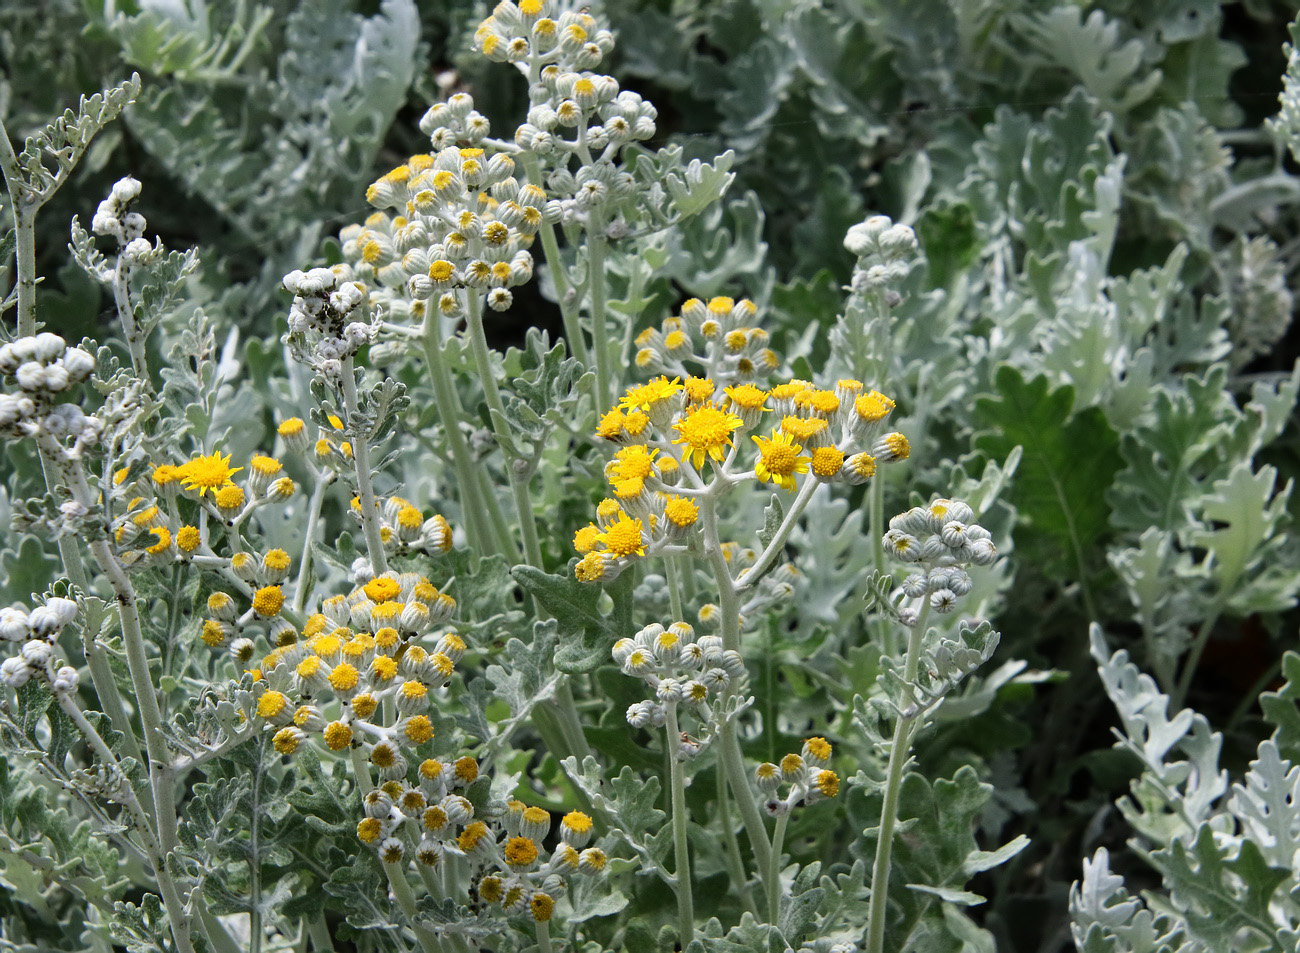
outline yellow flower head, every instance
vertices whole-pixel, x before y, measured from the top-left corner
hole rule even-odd
[[[801,447],[793,442],[793,438],[785,431],[775,431],[770,439],[756,436],[752,438],[759,449],[760,457],[755,467],[755,474],[758,480],[763,482],[770,481],[789,491],[793,491],[796,486],[795,474],[808,472],[810,458],[799,456]]]
[[[713,395],[717,385],[711,378],[689,377],[684,385],[688,400],[692,403],[702,403],[709,400]]]
[[[252,602],[254,611],[259,615],[265,617],[272,617],[278,614],[283,606],[284,598],[280,585],[270,585],[257,590],[254,595]]]
[[[178,547],[185,553],[190,553],[197,549],[201,542],[199,530],[194,525],[185,525],[180,528],[176,535],[176,542]]]
[[[589,523],[576,532],[573,539],[573,545],[576,552],[580,555],[586,555],[596,548],[600,541],[601,529],[593,523]]]
[[[679,435],[672,443],[686,445],[687,449],[685,455],[699,470],[707,457],[721,463],[724,459],[726,450],[732,443],[732,433],[744,423],[738,415],[718,409],[711,401],[690,409],[674,426]]]
[[[620,400],[619,407],[625,410],[641,410],[650,412],[665,402],[673,400],[676,395],[684,389],[679,378],[674,378],[670,381],[666,376],[661,376],[642,385],[636,385],[628,388],[624,397]]]
[[[537,860],[538,852],[536,843],[530,838],[519,836],[509,838],[504,849],[504,858],[507,864],[513,867],[526,867],[531,865]]]
[[[645,538],[642,521],[623,514],[613,522],[597,538],[603,543],[610,554],[617,557],[646,555]]]
[[[196,457],[179,468],[182,481],[185,489],[198,492],[201,497],[209,490],[215,491],[230,485],[232,476],[244,468],[230,468],[230,453],[223,456],[217,452],[210,455]]]
[[[728,400],[727,407],[742,412],[749,411],[758,413],[766,410],[765,404],[768,396],[766,392],[752,384],[742,384],[725,388],[724,393]]]
[[[386,576],[382,576],[369,581],[362,589],[366,596],[376,603],[380,603],[393,599],[401,590],[400,584],[393,578]]]
[[[621,482],[634,479],[646,480],[655,474],[654,458],[658,455],[659,450],[650,450],[640,444],[635,444],[618,451],[610,468],[610,481],[613,486]]]
[[[688,497],[676,496],[669,497],[665,504],[664,515],[668,522],[674,526],[682,529],[690,527],[697,522],[700,510],[698,505]]]

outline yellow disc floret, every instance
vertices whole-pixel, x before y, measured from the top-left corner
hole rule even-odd
[[[752,438],[759,449],[760,457],[755,467],[755,476],[762,482],[770,481],[789,491],[795,490],[796,484],[795,474],[808,472],[809,458],[799,456],[801,447],[793,442],[793,438],[785,431],[776,431],[770,439],[756,436]]]
[[[718,409],[711,401],[692,409],[673,425],[679,435],[672,443],[686,445],[685,457],[690,459],[697,469],[702,467],[706,457],[719,463],[724,460],[726,449],[732,445],[732,433],[742,425],[742,419],[735,414]]]
[[[622,514],[597,537],[611,555],[619,557],[630,556],[644,556],[646,542],[641,520]]]
[[[200,497],[210,490],[214,491],[231,484],[231,477],[244,468],[231,468],[229,464],[231,455],[227,453],[224,457],[217,452],[210,455],[196,457],[180,467],[182,481],[185,489],[198,492]]]

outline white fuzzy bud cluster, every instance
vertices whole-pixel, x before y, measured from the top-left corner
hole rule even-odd
[[[932,610],[942,613],[953,611],[958,599],[971,591],[972,581],[964,567],[972,565],[988,566],[997,559],[997,552],[988,530],[974,522],[974,513],[970,506],[960,501],[939,499],[924,507],[916,507],[891,519],[883,541],[886,551],[901,562],[917,564],[918,569],[905,579],[901,588],[911,598],[927,598]]]
[[[29,612],[17,605],[0,609],[0,640],[21,645],[17,654],[0,663],[0,683],[17,689],[34,677],[43,678],[57,694],[72,694],[78,690],[79,674],[74,667],[56,664],[55,644],[60,633],[77,615],[78,605],[70,599],[54,597]]]
[[[859,294],[879,289],[897,283],[905,278],[917,256],[918,244],[913,228],[902,224],[896,224],[887,216],[877,214],[849,228],[844,241],[844,247],[857,257],[851,284],[852,291]]]
[[[666,628],[657,623],[643,627],[634,637],[617,640],[612,650],[613,657],[625,675],[643,680],[653,693],[653,699],[632,704],[626,712],[627,723],[637,728],[658,727],[665,723],[669,707],[684,708],[693,712],[705,727],[715,729],[713,711],[709,702],[730,693],[746,676],[744,661],[738,652],[724,649],[722,640],[714,635],[695,638],[694,629],[686,622],[676,622]],[[675,740],[674,756],[680,759],[696,756],[705,744],[684,734]]]
[[[137,212],[131,211],[131,207],[141,193],[141,183],[133,177],[128,176],[115,183],[108,197],[99,204],[92,220],[92,232],[97,235],[115,237],[126,255],[134,246],[133,258],[142,253],[147,254],[154,248],[142,237],[147,224],[145,217]],[[135,246],[140,241],[143,246]]]
[[[601,28],[585,7],[579,11],[566,8],[569,4],[556,0],[521,0],[517,3],[506,0],[496,5],[491,15],[481,22],[474,36],[474,47],[493,61],[515,63],[525,74],[534,60],[550,63],[563,70],[579,70],[595,68],[614,48],[614,37],[609,30]]]
[[[462,144],[478,145],[490,132],[490,124],[487,118],[475,109],[472,95],[461,92],[450,96],[446,102],[436,104],[426,111],[419,123],[420,130],[429,137],[434,151]]]
[[[636,352],[634,360],[638,371],[645,374],[659,373],[686,379],[696,365],[711,368],[710,377],[722,388],[753,381],[776,370],[781,360],[770,346],[770,335],[761,325],[760,308],[751,300],[719,296],[706,301],[693,297],[683,303],[679,314],[666,318],[659,327],[647,327],[635,337]],[[758,423],[756,413],[745,418],[747,427]]]
[[[337,271],[326,268],[315,268],[305,272],[297,269],[283,277],[284,287],[295,295],[288,317],[289,333],[287,338],[295,358],[326,376],[337,379],[342,372],[343,362],[375,339],[378,327],[373,321],[356,319],[366,296],[363,287],[354,281],[341,281]],[[308,347],[310,332],[320,336]]]
[[[56,396],[87,380],[95,369],[95,358],[80,347],[69,347],[61,336],[46,331],[37,335],[20,338],[0,347],[0,374],[16,385],[18,391],[0,394],[0,435],[34,435],[43,431],[59,440],[71,437],[74,443],[71,453],[76,456],[86,447],[98,443],[104,424],[97,418],[86,414],[75,404],[54,404]]]

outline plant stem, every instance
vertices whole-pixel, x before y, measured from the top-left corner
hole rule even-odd
[[[784,546],[786,541],[820,484],[816,478],[808,475],[772,539],[736,587],[740,593],[753,587],[759,580]]]
[[[593,347],[595,351],[597,380],[595,407],[597,418],[605,411],[612,394],[608,329],[606,317],[607,289],[604,272],[607,243],[604,233],[603,219],[598,211],[593,210],[589,214],[587,229],[589,308],[592,323]]]
[[[482,319],[483,297],[474,289],[468,289],[467,321],[472,351],[489,410],[489,418],[501,452],[514,501],[524,543],[524,556],[530,565],[541,568],[542,560],[535,519],[528,493],[527,478],[517,465],[527,465],[512,452],[512,445],[507,428],[505,411],[491,361]]]
[[[334,953],[332,941],[324,915],[321,913],[311,917],[307,921],[307,928],[311,941],[312,949],[318,953]]]
[[[128,278],[130,267],[122,255],[119,255],[112,284],[115,304],[123,330],[134,374],[147,385],[151,386],[145,349],[145,340],[135,316],[129,293]]]
[[[680,573],[677,562],[677,557],[669,555],[665,559],[666,578],[669,594],[671,615],[674,621],[684,621],[684,615],[682,591]]]
[[[719,819],[722,826],[725,848],[724,856],[729,874],[739,894],[740,899],[745,909],[752,914],[758,914],[756,909],[744,869],[730,810],[730,797],[725,773],[720,763],[715,766],[716,788],[716,800]]]
[[[539,953],[552,953],[552,947],[549,928],[549,922],[545,921],[541,921],[535,923],[535,933],[538,943]]]
[[[778,924],[780,911],[781,887],[781,857],[784,838],[789,819],[789,809],[778,816],[773,837],[772,853],[768,879],[768,922],[773,925]]]
[[[872,478],[868,487],[869,515],[868,530],[872,547],[872,566],[878,574],[885,575],[886,566],[883,541],[884,529],[883,482],[882,475],[878,471]],[[876,618],[875,625],[881,635],[882,654],[893,656],[898,650],[895,630],[885,619]],[[872,621],[868,620],[868,628],[872,628]]]
[[[584,366],[590,366],[591,360],[575,304],[573,287],[565,271],[555,234],[554,227],[551,223],[543,221],[539,231],[548,269],[554,286],[570,351]],[[538,186],[542,187],[542,178],[536,156],[522,152],[521,156],[529,181]]]
[[[0,165],[10,198],[15,231],[17,302],[17,333],[20,338],[36,334],[36,316],[35,296],[36,280],[34,219],[42,203],[40,196],[26,187],[18,161],[4,123],[0,119]]]
[[[675,855],[675,889],[678,905],[680,942],[683,948],[690,944],[694,934],[694,912],[688,838],[688,814],[685,797],[684,765],[676,755],[680,742],[680,732],[675,703],[668,703],[666,707],[666,733],[670,775],[673,839]]]
[[[343,362],[341,381],[344,404],[347,415],[347,424],[351,432],[354,468],[356,474],[363,528],[373,573],[376,577],[387,571],[387,560],[381,536],[381,524],[372,483],[368,438],[356,425],[359,414],[359,407],[353,360],[350,355]]]
[[[1172,711],[1176,712],[1182,709],[1196,671],[1212,630],[1222,613],[1230,593],[1235,586],[1235,579],[1223,584],[1197,632],[1184,664],[1183,671],[1171,696]]]
[[[295,590],[292,606],[295,611],[300,612],[304,611],[309,593],[307,585],[312,557],[311,545],[313,541],[323,502],[325,492],[333,481],[333,473],[319,472],[316,481],[309,504],[308,515]]]
[[[869,908],[866,953],[883,953],[885,925],[888,903],[888,891],[891,869],[892,843],[896,822],[903,772],[909,757],[911,732],[916,715],[906,717],[900,714],[896,724],[888,761],[876,850],[873,866]],[[915,681],[930,608],[928,599],[923,599],[922,606],[916,625],[909,632],[907,653],[904,666],[904,676],[909,684]]]
[[[426,311],[423,340],[425,363],[434,387],[436,408],[450,452],[460,494],[461,510],[472,545],[481,555],[508,554],[510,550],[509,542],[499,534],[494,539],[494,526],[487,512],[496,502],[489,487],[484,484],[481,468],[474,466],[471,452],[459,427],[458,402],[449,372],[442,358],[437,308],[428,307]]]
[[[754,800],[744,765],[734,717],[723,722],[719,743],[720,758],[731,789],[736,799],[761,879],[766,883],[771,848],[765,825]],[[706,496],[701,503],[701,520],[705,549],[715,576],[724,649],[740,651],[740,605],[737,591],[719,541],[716,499]]]

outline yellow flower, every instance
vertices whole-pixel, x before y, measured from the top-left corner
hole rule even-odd
[[[536,843],[530,838],[519,836],[509,838],[504,849],[504,858],[507,864],[513,867],[528,867],[537,860],[538,852]]]
[[[347,747],[351,743],[353,735],[352,730],[348,724],[339,721],[335,721],[328,724],[324,730],[324,739],[329,749],[337,751]]]
[[[816,781],[816,785],[821,795],[828,798],[837,796],[839,791],[839,778],[833,771],[827,770],[821,770],[817,776]]]
[[[357,833],[360,840],[368,844],[375,842],[379,837],[382,831],[381,821],[377,818],[365,818],[357,825]]]
[[[208,490],[216,490],[231,485],[231,477],[244,468],[230,468],[230,453],[223,456],[217,452],[210,455],[196,457],[179,468],[185,490],[197,491],[201,498]]]
[[[716,388],[715,382],[710,378],[689,377],[684,385],[688,400],[692,403],[703,403],[711,398]]]
[[[611,555],[619,557],[636,555],[643,557],[646,553],[642,521],[623,514],[608,526],[606,530],[597,537]]]
[[[684,389],[679,377],[669,381],[666,375],[650,381],[643,385],[635,385],[628,388],[624,397],[620,400],[619,407],[625,410],[642,410],[648,413],[664,402],[671,400]]]
[[[409,719],[403,731],[409,740],[416,744],[421,744],[433,738],[435,732],[429,718],[424,715],[418,715]]]
[[[610,467],[610,483],[615,486],[619,482],[635,479],[646,480],[655,474],[654,458],[658,455],[659,450],[649,450],[644,445],[636,444],[617,451]]]
[[[742,419],[735,414],[718,409],[711,401],[692,409],[673,425],[679,435],[672,443],[685,444],[688,449],[684,455],[699,469],[707,457],[719,463],[724,460],[726,448],[732,444],[732,433],[742,425]]]
[[[244,505],[246,499],[243,489],[232,483],[214,491],[214,501],[219,509],[228,513],[238,512]]]
[[[197,527],[190,525],[185,525],[180,528],[176,535],[176,543],[179,549],[186,553],[192,553],[201,544],[201,538]]]
[[[819,448],[813,451],[811,458],[811,468],[814,475],[821,479],[831,479],[840,471],[844,463],[844,456],[842,451],[833,445]]]
[[[151,528],[149,532],[154,536],[156,541],[151,545],[146,547],[146,551],[152,555],[160,555],[166,552],[172,546],[172,536],[169,530],[164,526]]]
[[[600,541],[601,529],[593,523],[589,523],[576,532],[573,539],[573,545],[576,552],[580,555],[586,555],[596,548]]]
[[[394,578],[383,576],[374,579],[362,587],[366,596],[376,603],[384,602],[393,599],[401,590],[400,585]]]
[[[690,499],[682,496],[676,496],[668,497],[664,510],[664,516],[671,525],[680,529],[688,528],[697,522],[699,515],[699,506]]]
[[[857,397],[854,403],[854,409],[857,416],[863,423],[874,423],[879,421],[890,414],[896,405],[893,400],[880,392],[873,390],[864,395]]]
[[[168,464],[159,464],[152,470],[151,479],[155,486],[161,489],[170,485],[183,478],[181,468]]]
[[[272,585],[263,587],[255,592],[252,603],[254,611],[259,615],[265,617],[272,617],[278,614],[283,606],[284,598],[280,585]]]
[[[477,779],[479,772],[479,767],[477,762],[473,757],[465,756],[456,760],[453,766],[456,778],[465,783],[469,783]]]
[[[760,482],[770,481],[789,491],[793,491],[796,486],[795,474],[808,472],[809,458],[799,456],[801,447],[793,443],[793,438],[787,433],[777,430],[770,439],[756,436],[752,437],[760,452],[760,457],[755,467],[755,474]]]
[[[552,917],[555,900],[550,896],[542,891],[534,894],[530,901],[530,912],[534,920],[539,923],[549,921]]]

